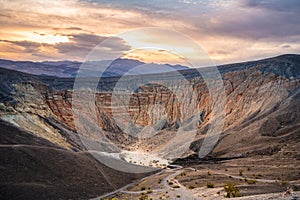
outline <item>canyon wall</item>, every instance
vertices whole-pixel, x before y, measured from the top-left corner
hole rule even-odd
[[[128,150],[142,147],[145,150],[159,149],[172,138],[178,129],[188,123],[191,118],[197,117],[197,121],[191,127],[198,131],[190,149],[196,151],[200,148],[208,129],[215,120],[219,120],[217,113],[213,113],[217,100],[212,99],[206,83],[195,70],[184,70],[181,75],[187,80],[181,80],[170,73],[166,75],[167,78],[165,84],[154,83],[142,85],[130,93],[126,110],[114,100],[112,90],[117,82],[126,90],[129,84],[121,81],[117,78],[106,78],[100,81],[95,97],[96,119],[89,119],[91,124],[98,124],[106,137],[120,147]],[[293,108],[286,106],[298,99],[299,77],[300,56],[294,55],[286,55],[265,60],[221,66],[219,70],[223,79],[226,96],[226,104],[224,108],[226,115],[220,140],[214,152],[218,156],[242,156],[249,155],[255,151],[256,147],[250,141],[266,141],[277,136],[273,132],[298,123],[298,117],[291,113]],[[74,114],[72,110],[72,98],[73,92],[72,83],[73,79],[68,79],[27,75],[17,72],[1,69],[1,76],[2,84],[0,110],[0,118],[64,148],[76,150],[85,149],[78,135],[74,121]],[[141,138],[134,137],[134,131],[138,132],[147,126],[151,126],[155,128],[157,134],[153,137]],[[289,108],[286,115],[292,118],[288,123],[281,123],[283,116],[279,121],[276,112],[284,106]],[[236,142],[245,149],[244,153],[238,153],[233,150]],[[212,78],[209,84],[218,86],[217,81]],[[103,140],[103,138],[94,138],[92,134],[88,140]],[[225,97],[216,95],[218,99]],[[8,74],[14,74],[8,78]],[[212,87],[215,91],[219,89]]]

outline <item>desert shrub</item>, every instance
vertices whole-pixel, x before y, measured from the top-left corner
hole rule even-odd
[[[105,198],[102,200],[118,200],[118,198],[116,197],[112,197],[114,198],[109,199],[111,198]]]
[[[182,196],[179,194],[177,194],[176,197],[179,198]]]
[[[194,189],[195,188],[192,184],[191,186],[190,184],[189,189]]]
[[[284,180],[282,180],[281,183],[281,185],[287,185],[288,183],[288,181]]]
[[[185,172],[181,172],[180,175],[182,176],[186,176],[186,173]]]
[[[162,181],[162,178],[159,178],[158,183],[159,185]]]
[[[141,186],[141,191],[147,190],[145,189],[147,188],[143,186],[142,188]]]
[[[209,171],[206,173],[210,176],[211,176],[211,172]]]
[[[262,175],[260,174],[253,174],[253,177],[256,179],[258,179],[262,177]]]
[[[175,185],[171,188],[180,188],[180,186],[176,185]]]
[[[149,194],[153,192],[152,190],[149,190],[145,193]]]
[[[240,197],[241,197],[241,194],[239,190],[234,184],[228,183],[224,185],[224,189],[226,193],[225,197],[227,198]]]
[[[139,200],[148,200],[149,198],[147,194],[142,194],[139,198]]]
[[[239,176],[243,176],[243,170],[240,170],[239,172]]]
[[[210,182],[206,183],[207,188],[214,188],[215,185],[212,183],[208,183]]]
[[[250,179],[245,179],[245,183],[246,182],[249,184],[256,184],[258,182],[256,180]]]

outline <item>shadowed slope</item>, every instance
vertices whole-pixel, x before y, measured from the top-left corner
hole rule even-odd
[[[7,123],[0,121],[0,137],[1,141],[0,148],[0,199],[85,199],[92,198],[111,191],[117,188],[125,185],[137,178],[141,178],[142,175],[128,174],[119,172],[111,169],[98,162],[90,155],[84,152],[77,153],[63,149],[43,139],[21,130]]]

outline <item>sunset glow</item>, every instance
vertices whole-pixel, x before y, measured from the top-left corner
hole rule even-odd
[[[286,1],[273,1],[268,3],[257,0],[227,1],[212,0],[208,1],[173,1],[169,0],[162,3],[158,1],[143,2],[139,1],[109,1],[103,0],[87,1],[67,0],[59,1],[55,0],[49,2],[38,0],[26,0],[20,7],[20,2],[4,0],[0,2],[0,21],[1,25],[0,36],[0,55],[2,59],[31,60],[39,61],[46,60],[75,60],[82,61],[97,44],[111,36],[116,37],[124,32],[149,27],[159,27],[176,31],[192,39],[200,45],[216,63],[228,63],[261,58],[286,53],[296,53],[300,51],[299,8],[299,3],[290,0]],[[170,41],[169,36],[160,33],[155,41],[147,40],[154,35],[142,31],[137,37],[129,38],[120,37],[119,46],[114,44],[113,51],[124,53],[139,46],[151,47],[165,42],[166,48],[180,49],[193,54],[193,50],[181,44],[179,40]],[[176,58],[167,57],[163,54],[152,53],[154,61],[175,63],[181,61]],[[149,52],[144,55],[140,51],[127,57],[135,58],[150,62]]]
[[[138,50],[134,50],[121,57],[124,58],[139,60],[146,63],[150,63],[152,62],[162,64],[181,64],[187,66],[191,65],[184,59],[186,58],[180,57],[180,56],[168,51],[160,50],[140,50],[136,49]]]

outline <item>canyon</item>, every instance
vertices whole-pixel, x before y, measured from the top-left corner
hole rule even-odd
[[[43,198],[82,199],[96,197],[115,190],[160,170],[171,163],[200,170],[211,168],[215,173],[218,167],[236,162],[242,165],[267,166],[276,166],[283,171],[280,175],[275,167],[263,176],[269,179],[276,179],[280,176],[285,180],[291,181],[295,190],[299,190],[300,142],[300,89],[300,56],[289,54],[261,60],[217,66],[221,79],[202,75],[209,72],[209,67],[197,70],[182,68],[175,72],[163,72],[159,74],[143,74],[138,77],[142,84],[134,79],[137,77],[104,76],[99,81],[94,77],[84,77],[80,78],[34,75],[0,67],[1,86],[0,90],[1,148],[1,177],[5,177],[1,182],[1,198],[19,199],[13,194],[24,195],[30,199],[40,196],[44,190],[50,191]],[[95,151],[110,153],[139,152],[154,155],[166,160],[154,163],[157,158],[153,158],[144,163],[139,159],[122,158],[129,162],[147,167],[159,167],[144,173],[120,172],[98,161],[88,152]],[[217,140],[200,160],[197,156],[213,128],[219,129]],[[84,86],[97,82],[96,89],[73,87],[76,81],[82,82]],[[177,180],[187,188],[191,181],[184,176]],[[115,88],[126,93],[126,101],[114,99],[124,97]],[[187,177],[197,177],[191,170],[186,170]],[[122,108],[122,102],[128,102],[126,109]],[[93,99],[91,108],[87,102]],[[78,108],[80,112],[74,112],[74,108]],[[277,177],[270,177],[273,172]],[[283,186],[277,190],[282,192]],[[218,87],[222,84],[223,88]]]

